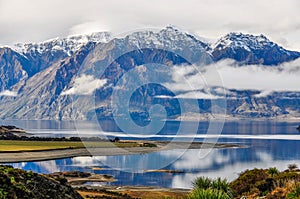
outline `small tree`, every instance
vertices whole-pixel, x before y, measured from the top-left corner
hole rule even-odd
[[[298,169],[298,168],[297,164],[290,164],[289,163],[288,168],[290,171],[294,171],[294,170]]]

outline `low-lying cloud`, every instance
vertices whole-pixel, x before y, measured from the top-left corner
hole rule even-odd
[[[73,87],[65,91],[63,91],[61,95],[91,95],[96,89],[100,88],[106,84],[107,80],[105,79],[96,79],[91,75],[85,75],[85,74],[75,79]]]
[[[166,87],[181,94],[177,96],[192,98],[216,98],[216,96],[212,95],[210,89],[214,87],[217,92],[213,92],[221,95],[230,92],[228,89],[245,90],[257,90],[262,92],[255,97],[264,97],[271,94],[273,92],[300,92],[300,59],[299,59],[276,66],[252,65],[239,66],[234,60],[225,60],[205,66],[175,66],[172,70],[172,82],[165,84]]]
[[[239,66],[234,62],[229,60],[216,63],[214,67],[216,67],[223,81],[224,87],[232,89],[245,90],[275,91],[300,91],[300,78],[299,80],[300,72],[300,59],[287,63],[282,64],[278,66],[271,66],[253,65]],[[213,78],[211,77],[206,77],[206,73],[205,75],[206,78]]]
[[[5,91],[0,92],[0,96],[15,97],[17,96],[17,92],[7,90],[3,90]]]

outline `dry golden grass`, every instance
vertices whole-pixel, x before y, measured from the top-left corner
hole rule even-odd
[[[123,191],[120,193],[127,194],[133,198],[151,199],[164,199],[168,198],[177,199],[183,199],[188,194],[180,192],[162,191],[156,191],[150,190],[152,191],[148,191],[142,190],[144,191]]]
[[[114,143],[110,142],[87,142],[81,143],[83,142],[59,141],[29,141],[9,140],[0,140],[0,152],[8,152],[29,151],[49,150],[58,149],[79,148],[89,147],[90,148],[101,148],[122,147],[138,147],[138,144],[133,142],[118,142]]]
[[[187,193],[182,192],[164,191],[156,190],[158,191],[152,190],[139,190],[141,191],[133,190],[124,190],[120,191],[116,191],[116,193],[123,194],[123,195],[127,194],[128,195],[132,198],[152,199],[167,199],[165,198],[180,199],[185,198],[186,195],[187,197]],[[78,191],[79,194],[83,197],[87,199],[88,198],[95,197],[115,197],[117,196],[113,194],[89,191]],[[121,196],[119,196],[119,198],[124,198]]]

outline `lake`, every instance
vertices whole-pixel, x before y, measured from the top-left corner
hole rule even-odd
[[[221,177],[232,180],[238,177],[239,173],[247,169],[276,167],[280,170],[286,169],[288,164],[297,163],[300,167],[300,135],[296,128],[300,123],[279,122],[271,121],[234,121],[225,123],[221,135],[209,135],[213,138],[218,138],[218,143],[237,143],[241,145],[241,148],[206,149],[202,149],[201,154],[199,149],[177,150],[164,151],[146,154],[134,155],[106,156],[97,155],[92,157],[78,157],[46,161],[13,163],[11,165],[22,169],[29,170],[40,173],[48,173],[60,171],[76,170],[113,175],[118,181],[107,184],[114,185],[132,185],[157,186],[175,188],[190,188],[192,180],[198,176],[206,176],[214,178]],[[98,124],[90,122],[77,122],[76,126],[74,122],[44,121],[1,121],[1,124],[12,124],[23,128],[36,135],[43,136],[78,136],[84,134],[75,129],[85,129],[86,136],[93,136],[99,134],[97,130]],[[179,122],[173,121],[169,121],[161,131],[152,137],[152,139],[159,140],[171,140],[176,136],[174,133],[178,128]],[[105,135],[109,137],[118,136],[122,139],[133,139],[130,134],[122,134],[116,126],[108,120],[100,126],[106,130]],[[206,136],[206,131],[208,127],[208,122],[197,123],[198,129],[196,135],[187,133],[178,139],[184,140],[188,138],[194,137],[196,141],[202,141]],[[165,173],[149,172],[146,170],[159,169],[179,170],[183,173]],[[193,128],[196,124],[193,122],[186,122],[186,126]],[[106,183],[93,183],[99,185]]]

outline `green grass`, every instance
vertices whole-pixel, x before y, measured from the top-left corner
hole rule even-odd
[[[75,142],[67,141],[69,142],[59,141],[26,141],[6,140],[0,140],[0,152],[28,151],[41,150],[65,149],[70,148],[82,148],[86,147],[93,148],[101,148],[122,147],[138,147],[138,144],[134,142],[119,142],[115,143],[109,142]]]
[[[194,187],[192,192],[188,195],[187,199],[232,199],[233,197],[232,191],[226,179],[216,178],[218,179],[213,179],[205,177],[198,177],[192,182],[193,186]]]

